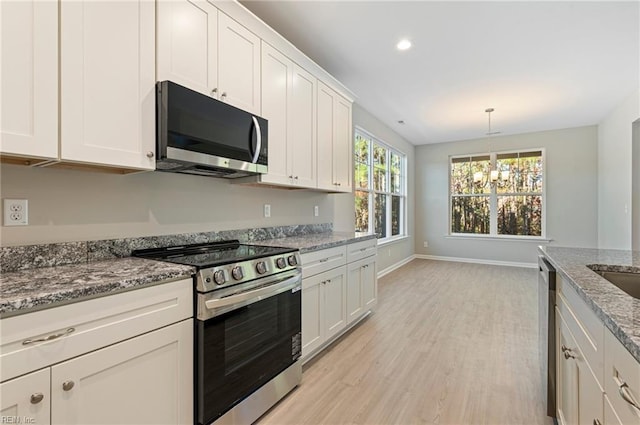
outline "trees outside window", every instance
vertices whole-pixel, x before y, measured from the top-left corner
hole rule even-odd
[[[450,159],[450,230],[452,234],[506,235],[542,237],[544,230],[544,210],[543,206],[544,192],[543,175],[544,153],[541,149],[531,151],[507,152],[478,155],[457,156]]]
[[[355,168],[354,172],[355,194],[355,227],[358,232],[374,232],[380,240],[389,239],[405,235],[406,187],[406,156],[399,152],[360,129],[356,129],[354,148]]]

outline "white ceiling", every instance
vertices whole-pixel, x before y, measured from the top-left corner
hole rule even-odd
[[[356,94],[356,102],[415,145],[484,137],[487,130],[486,108],[493,107],[492,130],[512,134],[597,124],[610,110],[640,87],[640,2],[588,1],[493,1],[264,1],[240,1],[249,9],[329,72]],[[413,42],[411,50],[400,52],[394,46],[404,36]]]

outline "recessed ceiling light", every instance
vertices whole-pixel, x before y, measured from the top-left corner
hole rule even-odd
[[[398,50],[405,51],[403,50],[408,50],[412,45],[411,41],[407,39],[403,39],[399,41],[396,46]]]

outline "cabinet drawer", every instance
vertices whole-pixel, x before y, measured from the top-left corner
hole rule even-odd
[[[608,328],[605,332],[605,365],[604,388],[611,406],[614,416],[618,422],[613,421],[612,424],[621,423],[627,425],[640,424],[640,411],[623,398],[622,392],[640,405],[640,365],[635,359],[617,339]],[[607,419],[607,425],[611,422]]]
[[[603,387],[604,364],[604,325],[591,309],[565,279],[562,275],[557,275],[557,307],[560,313],[566,322],[580,349],[598,381],[601,387]]]
[[[317,274],[346,264],[346,246],[342,246],[338,247],[332,248],[301,254],[302,271],[303,279]]]
[[[0,382],[11,378],[94,350],[193,316],[192,279],[184,279],[177,281],[89,300],[8,318],[1,320],[0,371]],[[40,339],[51,338],[51,334],[61,336],[45,341],[35,341]]]
[[[351,262],[359,260],[366,257],[372,256],[377,254],[377,239],[371,239],[366,241],[358,242],[347,245],[347,262]]]

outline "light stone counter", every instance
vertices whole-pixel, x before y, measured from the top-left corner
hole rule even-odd
[[[640,300],[632,297],[587,267],[587,265],[596,266],[598,270],[640,273],[640,251],[586,249],[582,248],[569,248],[548,246],[538,248],[560,274],[561,273],[596,314],[635,358],[640,363]]]

